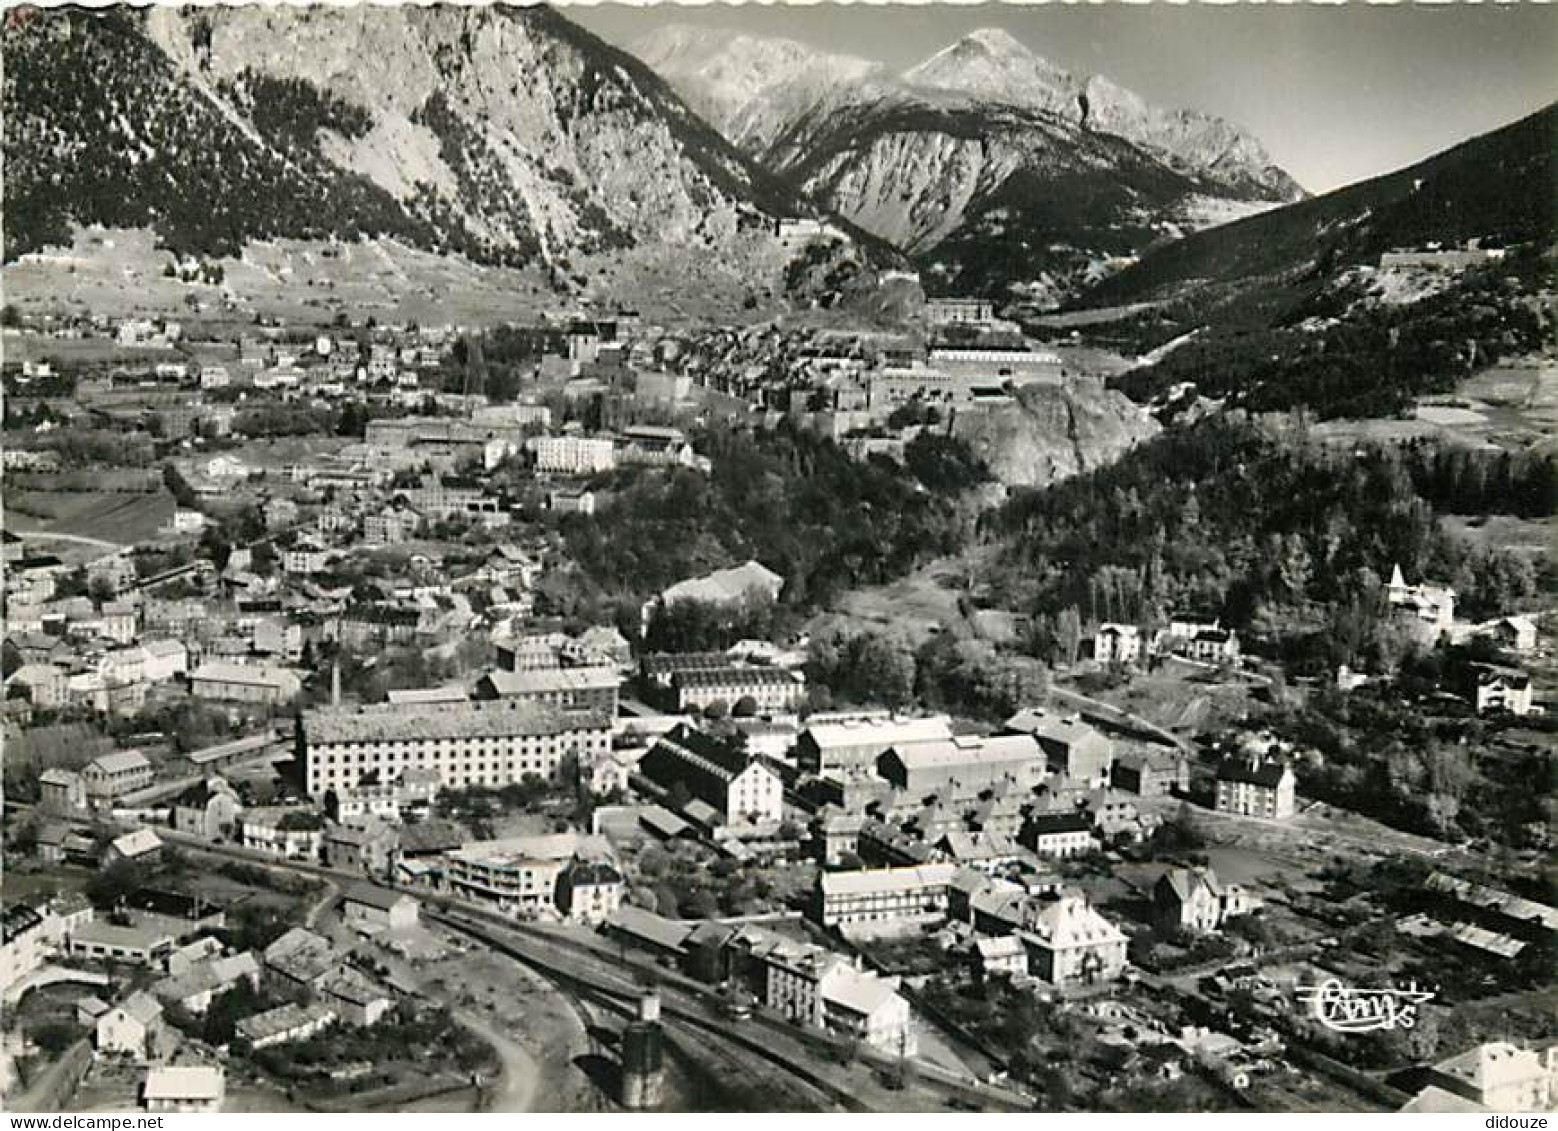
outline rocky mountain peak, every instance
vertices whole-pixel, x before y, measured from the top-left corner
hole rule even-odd
[[[297,8],[255,7],[52,15],[6,33],[7,208],[22,214],[21,247],[61,240],[71,224],[152,225],[173,248],[233,254],[249,239],[380,236],[486,263],[556,269],[583,256],[609,255],[654,245],[699,246],[739,255],[770,218],[807,209],[704,123],[648,68],[545,8]],[[65,179],[43,159],[61,138],[80,156]]]
[[[944,91],[956,91],[992,101],[1056,112],[1072,106],[1079,85],[1066,71],[1045,60],[1004,29],[982,28],[970,33],[904,73],[903,80],[913,86]]]
[[[759,155],[795,120],[821,110],[846,94],[850,97],[887,75],[884,67],[876,61],[827,51],[791,39],[751,35],[730,30],[672,23],[635,40],[631,51],[674,87],[700,115],[736,145]]]

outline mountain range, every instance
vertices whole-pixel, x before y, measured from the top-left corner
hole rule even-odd
[[[826,53],[794,42],[667,28],[625,53],[545,7],[250,8],[61,10],[10,23],[4,34],[6,255],[67,243],[73,226],[150,227],[177,253],[233,256],[251,239],[387,239],[480,263],[544,269],[564,290],[604,261],[702,259],[728,265],[735,277],[778,279],[789,256],[774,237],[777,218],[834,213],[874,264],[901,263],[893,248],[915,259],[933,287],[1059,301],[1167,236],[1302,195],[1250,137],[1214,117],[1154,108],[1103,78],[1074,79],[1001,32],[978,31],[899,76],[870,61]]]
[[[638,40],[630,47],[724,135],[767,169],[799,186],[816,204],[846,217],[915,257],[935,288],[1051,302],[1090,283],[1169,236],[1303,197],[1303,190],[1251,136],[1221,119],[1191,111],[1159,109],[1102,76],[1076,77],[1038,56],[1005,31],[981,28],[899,75],[870,60],[821,51],[793,41],[671,24]]]
[[[545,7],[255,7],[39,10],[4,26],[4,256],[71,244],[75,228],[148,229],[174,254],[237,258],[257,240],[388,241],[453,262],[527,269],[555,292],[632,294],[650,276],[673,309],[701,288],[720,291],[725,311],[870,294],[885,267],[918,266],[926,291],[996,296],[1021,315],[1073,302],[1131,303],[1196,286],[1240,293],[1245,282],[1362,261],[1387,246],[1551,229],[1550,115],[1457,148],[1416,168],[1311,200],[1248,133],[1208,114],[1155,107],[1103,76],[1072,76],[1001,31],[978,30],[904,71],[786,40],[668,25],[622,51]],[[778,233],[783,217],[828,218],[847,238],[805,252]]]
[[[717,261],[739,277],[779,279],[787,258],[775,235],[777,217],[818,215],[816,209],[727,142],[641,62],[597,39],[546,7],[265,7],[59,10],[8,24],[4,36],[6,256],[69,242],[72,226],[149,227],[179,254],[234,255],[254,239],[352,240],[379,236],[479,263],[545,269],[560,285],[575,281],[590,263],[628,258]]]
[[[1322,416],[1392,416],[1408,411],[1419,396],[1454,393],[1460,382],[1504,358],[1520,359],[1550,351],[1553,338],[1554,138],[1558,136],[1558,103],[1404,169],[1163,246],[1086,295],[1087,312],[1069,312],[1039,323],[1089,320],[1089,338],[1138,355],[1150,350],[1149,363],[1119,377],[1115,383],[1139,401],[1182,401],[1186,389],[1217,403],[1264,411],[1303,407]],[[1514,399],[1540,413],[1542,398],[1533,391]]]

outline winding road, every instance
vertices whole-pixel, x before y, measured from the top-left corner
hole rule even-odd
[[[530,1112],[535,1099],[538,1083],[538,1065],[532,1056],[519,1044],[468,1010],[459,1010],[454,1013],[455,1020],[494,1049],[501,1064],[501,1072],[495,1087],[488,1085],[483,1090],[482,1111],[494,1113]]]

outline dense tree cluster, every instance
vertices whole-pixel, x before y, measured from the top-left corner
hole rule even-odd
[[[833,623],[814,632],[809,647],[807,674],[814,687],[827,690],[820,707],[834,702],[899,708],[914,704],[989,721],[1003,719],[1021,708],[1041,704],[1049,692],[1049,670],[1034,658],[1001,651],[983,640],[946,633],[935,636],[916,649],[897,634],[871,631],[857,632]]]
[[[922,431],[904,447],[904,464],[917,480],[931,490],[954,492],[969,489],[992,479],[988,466],[974,454],[965,440],[934,432]]]
[[[809,646],[807,674],[811,683],[827,688],[839,701],[858,704],[874,704],[896,708],[907,705],[914,696],[918,665],[912,647],[899,636],[877,632],[853,633],[839,625],[830,625],[814,633]]]
[[[1263,718],[1263,724],[1315,754],[1299,763],[1300,790],[1305,794],[1365,813],[1398,827],[1434,836],[1487,836],[1507,844],[1540,846],[1551,818],[1547,801],[1554,764],[1551,747],[1496,742],[1498,724],[1432,706],[1434,692],[1442,685],[1456,686],[1455,664],[1462,662],[1453,654],[1426,655],[1409,660],[1400,679],[1343,694],[1326,686],[1298,704],[1282,704]]]
[[[787,579],[781,603],[794,608],[817,608],[839,591],[893,580],[929,559],[960,549],[972,527],[953,496],[921,489],[889,460],[855,461],[835,443],[783,428],[772,432],[713,432],[699,439],[700,448],[713,459],[713,474],[627,470],[610,483],[611,507],[598,517],[570,519],[563,528],[571,555],[589,577],[607,591],[646,595],[682,579],[755,558]]]
[[[1558,454],[1537,450],[1519,452],[1419,441],[1402,450],[1402,462],[1417,492],[1439,510],[1460,514],[1511,514],[1534,519],[1558,514]]]
[[[650,618],[644,641],[645,650],[655,652],[692,652],[722,650],[743,639],[770,639],[785,619],[773,601],[755,594],[734,602],[719,604],[687,599],[656,608]]]

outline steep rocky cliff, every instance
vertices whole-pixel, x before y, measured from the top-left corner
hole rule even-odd
[[[962,414],[953,420],[952,433],[968,442],[973,451],[988,464],[997,479],[1008,486],[1040,486],[1112,463],[1133,446],[1156,435],[1161,429],[1155,420],[1121,393],[1106,389],[1100,379],[1080,378],[1063,387],[1035,385],[1018,390],[1013,404],[990,411]]]
[[[9,24],[5,33],[5,201],[8,256],[63,239],[71,225],[150,226],[179,250],[232,254],[248,238],[391,236],[427,250],[462,253],[475,261],[567,269],[572,258],[652,247],[712,252],[735,259],[761,253],[771,217],[812,211],[719,136],[643,65],[542,7],[255,7],[50,12]]]

